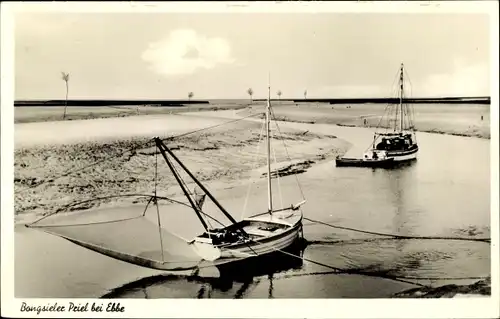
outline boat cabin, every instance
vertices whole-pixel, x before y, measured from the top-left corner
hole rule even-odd
[[[403,150],[411,148],[414,143],[413,142],[411,134],[407,133],[407,134],[398,133],[394,134],[389,134],[383,135],[381,140],[376,146],[376,150],[384,150],[388,151],[395,150]]]

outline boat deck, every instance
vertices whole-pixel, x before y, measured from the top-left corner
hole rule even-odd
[[[284,231],[284,230],[289,227],[281,227],[277,226],[275,227],[271,227],[275,225],[271,225],[267,226],[260,223],[251,223],[247,226],[243,227],[243,230],[248,234],[255,238],[268,237]]]

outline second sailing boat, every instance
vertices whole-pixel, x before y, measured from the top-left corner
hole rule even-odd
[[[389,123],[384,124],[380,123],[374,135],[372,145],[364,155],[364,159],[392,159],[396,162],[410,161],[416,159],[419,148],[416,138],[413,121],[413,113],[406,101],[404,78],[405,71],[403,62],[400,67],[399,84],[399,104],[395,107],[389,107],[386,113],[382,118],[380,122],[382,122],[386,114]],[[394,112],[394,120],[391,119]],[[381,129],[385,129],[384,133]]]

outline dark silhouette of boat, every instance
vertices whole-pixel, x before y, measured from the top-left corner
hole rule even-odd
[[[357,167],[388,168],[392,167],[396,164],[393,158],[371,159],[358,159],[354,158],[336,157],[336,167]]]

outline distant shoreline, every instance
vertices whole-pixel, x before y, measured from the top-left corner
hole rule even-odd
[[[264,107],[264,103],[251,103],[243,100],[238,103],[199,104],[167,107],[141,106],[128,106],[80,107],[76,106],[68,108],[65,120],[62,119],[64,106],[42,107],[37,106],[23,107],[16,107],[14,111],[14,123],[55,122],[63,121],[99,119],[117,117],[178,114],[194,112],[219,111],[227,111],[232,110],[242,116],[250,115],[258,109]],[[459,106],[450,104],[429,105],[419,104],[416,108],[419,113],[414,126],[417,131],[424,132],[490,139],[489,117],[489,106],[480,104]],[[360,104],[351,108],[348,103],[341,106],[335,106],[325,103],[285,103],[278,103],[275,112],[276,119],[291,122],[298,122],[314,124],[328,124],[344,126],[365,127],[377,127],[379,120],[378,114],[383,114],[384,104]]]
[[[225,102],[230,103],[237,101],[241,103],[249,103],[250,99],[218,99],[196,100],[115,100],[93,99],[69,99],[66,104],[69,106],[83,106],[87,107],[108,106],[140,106],[144,105],[160,107],[164,107],[183,106],[197,104],[220,104]],[[373,104],[384,103],[395,104],[401,101],[397,98],[327,98],[317,99],[309,98],[307,99],[270,99],[273,101],[296,103],[317,103],[340,104],[360,104],[375,103]],[[491,97],[443,97],[441,98],[421,98],[403,99],[403,103],[422,104],[428,103],[449,104],[491,104]],[[62,99],[56,99],[52,100],[18,100],[14,101],[14,107],[27,107],[34,106],[41,107],[64,106],[66,101]],[[264,99],[253,99],[252,102],[262,102],[267,101]]]

